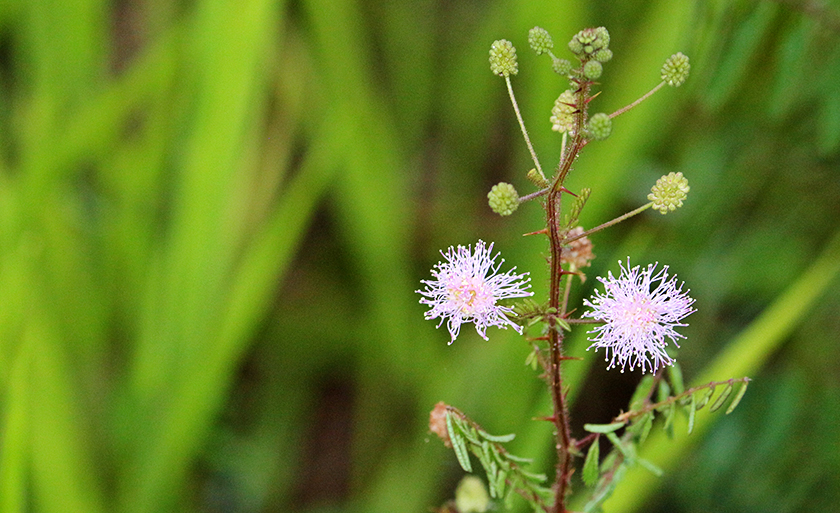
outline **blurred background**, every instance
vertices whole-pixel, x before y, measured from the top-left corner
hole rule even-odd
[[[612,112],[656,86],[663,60],[679,50],[691,57],[692,75],[683,87],[666,89],[615,121],[610,139],[587,146],[567,185],[593,188],[581,224],[590,228],[640,205],[658,176],[680,170],[692,185],[685,207],[665,217],[651,211],[593,237],[596,259],[572,302],[591,294],[595,276],[618,271],[618,260],[667,263],[698,300],[678,356],[688,383],[750,376],[755,381],[732,415],[700,413],[696,433],[650,439],[647,456],[667,471],[663,478],[631,473],[604,511],[733,512],[831,511],[840,502],[840,345],[840,293],[840,1],[493,0],[191,0],[5,0],[0,3],[0,512],[425,512],[451,498],[462,472],[455,458],[428,429],[428,412],[441,400],[459,407],[492,433],[518,433],[510,451],[534,459],[533,470],[551,472],[551,426],[531,419],[551,412],[544,384],[524,363],[530,349],[516,333],[491,328],[486,343],[467,325],[451,347],[446,331],[425,320],[416,290],[447,246],[493,240],[509,266],[531,272],[537,298],[546,297],[546,240],[521,235],[544,226],[541,205],[531,202],[507,219],[490,213],[485,194],[500,180],[531,193],[525,174],[532,167],[501,78],[489,73],[488,52],[493,39],[510,39],[519,50],[519,73],[512,82],[544,169],[554,168],[561,144],[548,121],[554,99],[568,86],[527,45],[527,30],[538,24],[552,33],[560,58],[571,35],[586,26],[607,26],[615,58],[606,65],[593,111]],[[567,351],[586,360],[567,363],[566,376],[574,403],[574,436],[583,437],[583,422],[606,422],[625,405],[640,375],[604,370],[603,354],[586,353],[585,330],[574,331]]]

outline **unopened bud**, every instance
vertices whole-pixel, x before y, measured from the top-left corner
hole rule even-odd
[[[459,483],[456,488],[455,495],[455,501],[456,507],[460,513],[484,513],[490,508],[490,498],[483,482],[480,478],[470,475],[466,475]]]
[[[570,61],[566,59],[554,58],[552,61],[552,65],[554,72],[562,76],[569,76],[572,69],[572,65]]]
[[[531,47],[538,55],[549,52],[553,47],[553,41],[549,33],[544,29],[540,27],[534,27],[529,32],[528,40]]]
[[[505,77],[518,74],[518,67],[516,53],[516,49],[510,41],[502,39],[493,42],[491,46],[489,59],[492,72],[497,75]]]
[[[688,182],[681,172],[673,172],[658,179],[655,185],[652,187],[651,192],[647,197],[649,201],[653,202],[652,208],[661,212],[663,215],[682,206],[684,200],[685,200],[690,189]]]
[[[584,65],[583,70],[584,76],[588,79],[593,80],[597,79],[601,76],[603,69],[601,62],[594,60],[590,60]]]
[[[610,37],[606,28],[602,27],[592,28],[583,29],[575,35],[569,43],[569,47],[572,52],[580,57],[590,56],[600,50],[608,47],[610,41]]]
[[[667,59],[664,64],[661,70],[661,78],[668,83],[668,86],[677,87],[684,83],[689,76],[690,68],[689,58],[680,52],[678,52]]]
[[[487,195],[490,208],[499,215],[506,216],[511,214],[516,211],[519,205],[519,196],[514,186],[508,183],[500,182],[492,187],[491,191]]]
[[[597,51],[593,54],[594,59],[602,63],[607,62],[613,58],[613,53],[609,48],[604,48]]]
[[[589,137],[594,140],[604,140],[610,136],[612,127],[612,122],[608,114],[602,113],[597,113],[590,117],[587,127]]]

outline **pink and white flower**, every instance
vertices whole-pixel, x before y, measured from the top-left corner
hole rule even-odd
[[[669,278],[667,266],[656,272],[657,263],[649,265],[643,270],[638,265],[631,269],[628,257],[626,269],[620,261],[621,275],[616,279],[610,271],[607,278],[597,277],[605,287],[605,292],[596,291],[591,302],[584,299],[584,304],[590,309],[582,315],[602,321],[603,325],[598,326],[591,330],[589,340],[594,343],[588,348],[605,348],[608,369],[618,366],[623,370],[629,364],[631,372],[637,365],[644,373],[648,368],[652,373],[663,366],[674,364],[672,359],[666,351],[668,339],[678,347],[677,340],[686,337],[675,331],[674,327],[687,326],[679,321],[695,311],[691,306],[695,301],[688,294],[689,290],[682,292],[682,282],[678,286],[676,275]]]
[[[472,252],[471,246],[449,247],[446,253],[440,251],[446,261],[437,263],[432,271],[433,280],[421,280],[427,288],[415,291],[424,296],[419,302],[431,308],[424,314],[427,320],[440,318],[439,328],[446,319],[451,337],[450,344],[456,339],[462,323],[473,322],[478,334],[487,341],[485,332],[488,325],[506,329],[509,325],[521,334],[522,328],[507,317],[514,310],[510,307],[499,305],[501,299],[532,296],[533,292],[525,290],[530,287],[528,273],[515,274],[515,267],[504,273],[498,272],[505,259],[496,264],[499,253],[491,257],[493,244],[486,246],[480,239]]]

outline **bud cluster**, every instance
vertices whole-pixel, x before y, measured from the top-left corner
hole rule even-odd
[[[569,43],[569,48],[579,59],[584,60],[594,59],[601,62],[605,62],[611,59],[612,53],[608,48],[610,40],[610,35],[605,27],[598,27],[584,29],[577,33]]]

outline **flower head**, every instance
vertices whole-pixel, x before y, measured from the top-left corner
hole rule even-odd
[[[507,317],[514,310],[510,307],[502,306],[497,304],[501,299],[530,296],[534,294],[526,290],[530,287],[528,273],[514,274],[515,267],[504,273],[498,273],[504,259],[497,264],[495,262],[499,255],[491,256],[493,244],[486,246],[480,239],[472,252],[471,246],[449,247],[446,253],[440,251],[446,261],[437,263],[432,271],[433,280],[422,280],[427,288],[415,291],[424,296],[419,302],[432,307],[424,314],[427,320],[441,318],[438,328],[446,318],[451,338],[450,344],[457,338],[462,323],[474,321],[476,330],[481,337],[487,340],[485,332],[488,325],[506,329],[509,325],[521,334],[522,328]]]
[[[584,299],[584,304],[592,309],[582,315],[600,320],[605,323],[590,331],[592,347],[605,349],[609,369],[620,365],[623,371],[628,364],[631,371],[637,366],[645,372],[646,368],[654,373],[660,366],[671,365],[674,360],[666,353],[667,337],[678,347],[677,339],[685,337],[675,331],[675,327],[686,326],[679,321],[695,311],[691,306],[695,302],[677,281],[676,276],[668,277],[668,265],[656,272],[657,263],[649,265],[643,270],[638,265],[631,269],[628,259],[626,268],[621,264],[621,275],[616,279],[610,271],[607,278],[598,277],[605,287],[605,292],[596,291],[591,302]]]
[[[663,176],[657,180],[656,184],[652,187],[651,192],[646,198],[653,203],[652,208],[661,212],[663,215],[675,210],[683,205],[683,201],[685,200],[690,189],[688,181],[681,172],[672,172],[667,175]]]

